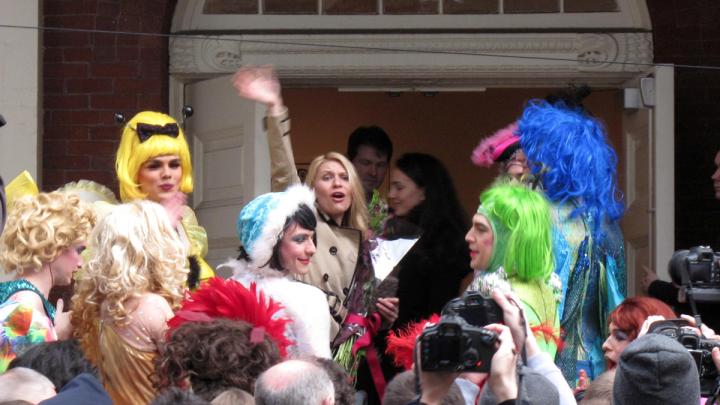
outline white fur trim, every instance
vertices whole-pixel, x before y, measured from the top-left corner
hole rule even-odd
[[[315,214],[315,196],[314,192],[304,185],[295,185],[290,187],[282,193],[281,200],[273,211],[269,213],[261,234],[255,242],[252,251],[251,258],[256,267],[264,266],[271,258],[273,249],[284,226],[287,219],[298,210],[299,205],[303,203],[309,207],[311,211]]]
[[[220,272],[225,273],[226,271],[220,269],[227,269],[227,272],[232,272],[231,278],[238,280],[244,277],[248,274],[252,274],[253,277],[257,279],[286,277],[286,273],[278,270],[272,269],[267,266],[259,268],[254,265],[243,260],[229,259],[224,263],[220,264],[216,269]]]
[[[289,349],[290,355],[312,355],[327,358],[331,358],[329,343],[331,338],[330,333],[330,327],[331,321],[327,305],[327,298],[321,290],[313,286],[292,279],[281,272],[267,268],[257,269],[250,264],[243,261],[231,260],[221,266],[227,266],[235,271],[234,279],[247,287],[252,283],[256,283],[258,288],[265,293],[267,297],[282,304],[284,314],[292,320],[288,327],[288,335],[295,344]]]

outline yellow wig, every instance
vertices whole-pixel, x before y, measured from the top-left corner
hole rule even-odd
[[[178,137],[156,134],[141,142],[136,129],[139,123],[157,126],[163,126],[167,124],[177,124],[176,120],[163,113],[148,111],[144,111],[135,115],[126,125],[123,131],[116,157],[116,172],[118,177],[121,201],[125,202],[146,198],[147,194],[141,190],[137,180],[139,172],[143,164],[150,159],[160,156],[169,155],[177,155],[181,161],[182,175],[180,182],[180,192],[189,193],[193,191],[192,172],[192,164],[189,149],[183,131],[179,128]]]

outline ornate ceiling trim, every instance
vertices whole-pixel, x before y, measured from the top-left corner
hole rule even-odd
[[[181,79],[204,78],[233,73],[241,65],[274,64],[284,82],[302,85],[356,86],[416,85],[461,86],[478,85],[494,87],[523,86],[543,86],[582,80],[591,84],[614,86],[647,69],[653,62],[651,33],[534,33],[530,34],[424,34],[281,35],[207,36],[173,38],[170,43],[170,73]]]

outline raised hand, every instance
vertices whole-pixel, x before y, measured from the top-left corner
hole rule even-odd
[[[284,106],[281,96],[281,87],[273,68],[270,66],[250,66],[239,69],[234,75],[232,79],[233,85],[240,96],[266,105],[273,115],[279,115],[282,111]]]
[[[177,229],[178,223],[182,220],[182,216],[183,210],[187,202],[187,196],[181,192],[177,192],[169,198],[161,201],[161,205],[165,208],[173,228]]]
[[[57,335],[59,340],[65,340],[70,338],[72,334],[72,327],[70,319],[72,315],[72,311],[63,312],[64,307],[64,303],[63,299],[58,299],[56,305],[55,328]]]

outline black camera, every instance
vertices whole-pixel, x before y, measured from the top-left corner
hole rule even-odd
[[[496,333],[483,328],[470,325],[460,317],[455,315],[443,315],[438,323],[425,328],[420,338],[421,365],[422,371],[447,371],[458,372],[462,371],[479,372],[489,372],[492,358],[497,349],[498,337]]]
[[[712,248],[708,246],[698,246],[685,250],[679,250],[674,253],[669,263],[669,273],[672,279],[676,284],[688,287],[695,302],[720,302],[720,253],[714,252]]]
[[[656,333],[664,335],[676,340],[686,348],[695,361],[700,378],[701,392],[703,396],[711,395],[714,391],[715,385],[715,381],[718,376],[717,369],[712,359],[712,349],[715,347],[720,347],[720,341],[710,339],[706,339],[698,335],[696,328],[692,327],[688,322],[682,319],[673,319],[654,322],[649,329],[649,333]]]
[[[456,315],[460,317],[472,326],[481,327],[494,323],[500,324],[504,324],[503,314],[502,310],[496,302],[490,298],[486,298],[480,293],[476,291],[465,292],[461,297],[453,299],[446,304],[442,310],[441,315]]]

